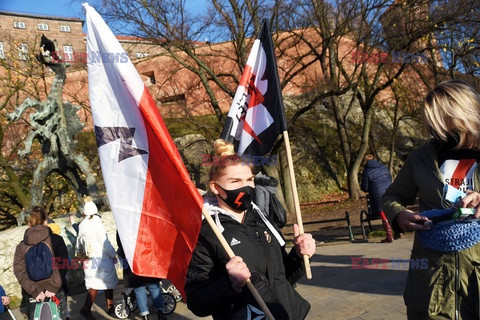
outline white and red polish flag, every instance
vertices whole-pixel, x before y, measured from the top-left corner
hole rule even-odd
[[[237,155],[247,154],[257,156],[270,152],[279,134],[287,130],[282,96],[273,44],[268,25],[268,20],[264,18],[260,35],[254,42],[238,87],[230,108],[226,121],[221,134],[221,138],[234,144]]]
[[[191,180],[178,151],[171,138],[155,102],[150,95],[137,71],[113,33],[94,8],[85,3],[87,32],[88,77],[90,101],[102,171],[110,205],[128,262],[134,273],[138,275],[170,279],[182,293],[188,265],[200,231],[202,199]]]

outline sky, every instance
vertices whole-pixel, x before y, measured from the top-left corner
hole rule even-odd
[[[63,0],[0,0],[0,10],[34,14],[52,15],[54,16],[71,17],[84,18],[83,10],[79,1]]]
[[[89,1],[71,0],[0,0],[0,11],[10,11],[14,12],[36,14],[57,16],[66,17],[73,17],[85,19],[85,15],[81,3]],[[194,12],[205,10],[205,4],[206,0],[186,0],[186,7]]]

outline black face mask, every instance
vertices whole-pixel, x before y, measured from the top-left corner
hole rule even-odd
[[[231,190],[227,190],[222,187],[217,183],[215,184],[222,189],[227,195],[227,198],[225,199],[219,195],[222,200],[230,207],[235,210],[239,210],[242,211],[246,210],[250,207],[255,189],[250,186],[246,186],[236,189]]]

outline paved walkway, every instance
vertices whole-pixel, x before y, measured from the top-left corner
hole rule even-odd
[[[309,280],[302,279],[297,287],[298,292],[309,301],[312,307],[307,319],[366,319],[370,320],[379,319],[397,320],[395,319],[407,319],[402,297],[403,289],[407,272],[404,265],[390,262],[376,265],[382,259],[409,259],[413,238],[411,234],[390,244],[379,243],[380,239],[375,239],[368,243],[354,243],[346,242],[337,244],[317,245],[316,255],[312,259],[311,264],[313,279]],[[192,319],[211,319],[211,317],[201,318],[194,316],[186,307],[185,303],[179,302],[175,312],[166,317],[171,320]],[[69,305],[72,315],[72,320],[83,320],[82,316],[78,315],[78,311],[83,303],[84,295],[69,297]],[[94,312],[97,319],[113,319],[104,314],[105,303],[103,298],[100,294],[97,298],[98,305],[94,305]],[[140,319],[138,311],[131,314],[130,319]],[[23,319],[18,310],[14,310],[18,319]],[[358,266],[364,265],[368,262],[370,268],[359,268]],[[119,297],[121,290],[117,290],[114,297]],[[355,262],[356,268],[352,267],[352,256]],[[3,314],[1,319],[9,319]],[[365,260],[358,260],[358,256]]]

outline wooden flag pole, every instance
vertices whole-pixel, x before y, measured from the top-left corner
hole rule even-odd
[[[235,255],[233,251],[227,242],[222,234],[218,229],[215,223],[208,212],[206,210],[204,206],[202,209],[202,213],[205,218],[217,237],[230,258],[233,258]],[[248,288],[257,302],[267,318],[267,319],[271,320],[275,320],[273,316],[265,303],[254,286],[250,279],[247,279],[246,284]]]
[[[288,166],[290,178],[291,187],[293,195],[295,213],[296,215],[296,221],[299,228],[300,235],[304,233],[303,223],[300,208],[300,206],[297,189],[295,176],[293,166],[293,162],[291,152],[289,137],[288,133],[285,129],[283,132],[287,156]],[[309,258],[308,255],[303,255],[305,267],[306,275],[306,279],[312,279],[312,275],[311,271]]]

